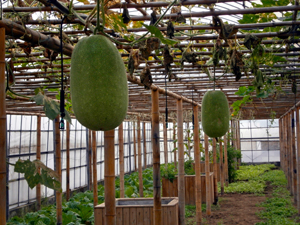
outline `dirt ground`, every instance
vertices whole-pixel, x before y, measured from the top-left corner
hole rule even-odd
[[[263,208],[256,206],[260,203],[265,201],[267,196],[269,196],[272,190],[268,186],[265,191],[265,195],[261,196],[253,194],[224,194],[223,196],[219,196],[219,201],[218,206],[213,206],[211,216],[207,216],[205,212],[202,213],[202,224],[213,225],[224,225],[222,224],[233,225],[237,224],[240,225],[252,225],[258,222],[263,221],[255,214],[259,211],[263,210]],[[186,224],[190,225],[195,224],[195,218],[186,218]]]

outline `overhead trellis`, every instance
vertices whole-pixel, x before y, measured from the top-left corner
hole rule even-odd
[[[299,45],[299,29],[300,21],[297,21],[299,6],[298,1],[292,2],[286,0],[258,2],[221,0],[217,1],[197,0],[153,2],[141,1],[106,1],[104,9],[105,21],[103,32],[115,42],[128,69],[129,101],[129,113],[149,114],[151,109],[151,96],[150,89],[154,90],[158,89],[160,93],[159,109],[161,113],[165,113],[167,107],[169,115],[176,110],[176,99],[183,99],[183,109],[192,110],[192,104],[201,106],[202,98],[205,92],[214,88],[222,90],[227,96],[233,116],[241,118],[262,118],[279,117],[292,107],[299,96],[299,92],[292,91],[299,82]],[[69,89],[70,56],[75,45],[81,37],[92,34],[96,25],[96,5],[88,1],[69,2],[52,0],[30,2],[26,0],[3,4],[3,14],[0,26],[6,29],[6,61],[12,65],[9,79],[13,79],[14,83],[9,88],[13,91],[7,94],[7,112],[40,113],[44,108],[30,101],[36,94],[38,88],[46,96],[58,102],[59,97],[61,74],[64,73],[65,101],[66,110],[72,113],[72,107]],[[60,63],[60,38],[62,38],[63,66]],[[60,34],[59,27],[64,17],[64,30]],[[166,85],[166,73],[168,78],[167,91],[163,89]],[[100,16],[101,26],[103,21]],[[193,91],[189,91],[191,86]]]

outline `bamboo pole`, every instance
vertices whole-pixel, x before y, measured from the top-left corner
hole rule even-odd
[[[224,195],[224,165],[223,150],[222,140],[221,137],[219,142],[220,148],[220,181],[221,191],[221,195]]]
[[[154,199],[153,216],[153,224],[156,225],[160,225],[162,224],[162,220],[161,195],[160,172],[160,148],[159,127],[159,92],[156,90],[152,90],[151,92],[152,106],[152,130],[151,134],[152,138],[153,158],[153,195]]]
[[[163,130],[164,146],[164,152],[165,168],[169,167],[168,166],[168,153],[167,138],[167,127],[166,123],[168,122],[163,122]]]
[[[55,169],[58,174],[59,178],[59,179],[60,184],[62,180],[61,177],[62,168],[61,163],[61,143],[60,132],[59,123],[60,119],[58,115],[55,120],[55,153],[56,165],[56,169]],[[62,192],[58,191],[56,191],[56,205],[57,221],[57,225],[61,225],[62,223]]]
[[[300,215],[300,130],[299,115],[299,111],[300,107],[297,107],[295,111],[296,113],[296,131],[297,137],[296,141],[297,145],[297,178],[297,203],[298,215]]]
[[[200,154],[200,148],[199,131],[199,127],[198,110],[198,106],[193,105],[194,119],[194,148],[195,168],[195,182],[196,202],[196,225],[200,225],[202,221],[202,206],[201,191],[202,193],[201,186],[201,172],[200,163],[201,159]]]
[[[288,138],[287,135],[287,114],[284,118],[283,116],[284,128],[283,126],[284,130],[284,151],[285,169],[284,167],[285,176],[287,177],[288,183],[287,188],[289,188],[288,185],[289,185],[288,174],[288,160],[287,145]]]
[[[124,188],[124,148],[123,131],[123,124],[122,122],[119,126],[118,132],[119,142],[119,157],[120,175],[120,198],[124,198],[125,197]]]
[[[224,136],[224,167],[225,175],[224,173],[225,179],[225,185],[227,188],[229,183],[228,178],[229,180],[228,175],[228,164],[227,149],[227,136],[229,136],[228,133]]]
[[[89,179],[88,178],[89,184],[88,183],[89,190],[92,190],[92,173],[93,175],[92,170],[92,134],[91,134],[92,132],[89,128],[88,130],[88,167],[89,167],[88,171],[89,171],[88,175]]]
[[[146,129],[145,122],[143,122],[143,142],[144,156],[144,168],[147,168],[147,155],[146,140]]]
[[[138,150],[138,166],[139,182],[139,193],[140,197],[143,197],[143,184],[142,167],[142,163],[141,146],[141,136],[140,121],[140,117],[138,117],[137,126],[137,134]]]
[[[217,139],[213,138],[213,181],[214,183],[212,184],[214,189],[214,200],[213,204],[215,204],[216,205],[218,201],[218,196],[217,179],[217,175],[218,177],[217,170],[217,153],[216,144],[216,140]]]
[[[108,225],[115,225],[116,223],[116,214],[115,193],[115,161],[114,140],[114,130],[110,130],[108,131],[104,131],[104,141],[105,163],[104,177],[105,191],[105,224]]]
[[[287,175],[288,181],[288,188],[291,194],[293,194],[292,192],[292,188],[291,171],[291,150],[290,143],[291,139],[290,126],[291,122],[290,124],[290,113],[288,113],[287,116],[286,120],[287,124],[287,132],[286,130],[287,134],[287,161],[288,177]]]
[[[0,189],[2,193],[1,192],[0,205],[0,224],[6,224],[6,203],[7,205],[6,198],[7,200],[6,191],[7,190],[6,179],[7,174],[6,167],[6,162],[7,158],[6,157],[6,116],[5,83],[5,30],[4,28],[0,28],[0,156],[1,154],[0,161]]]
[[[296,141],[295,134],[295,110],[292,110],[291,113],[291,124],[292,132],[291,136],[292,140],[291,142],[292,160],[292,172],[293,186],[294,202],[297,203],[297,168],[296,154],[296,150],[295,141]]]
[[[176,138],[176,123],[177,122],[173,121],[173,137],[174,151],[174,164],[176,169],[177,167],[177,157],[176,144],[176,140],[175,142]]]
[[[279,130],[280,140],[279,138],[280,142],[280,166],[283,171],[284,169],[284,162],[283,158],[284,160],[283,147],[283,127],[282,118],[279,118]],[[298,138],[298,135],[297,136]]]
[[[70,126],[69,122],[67,122],[66,131],[67,132],[66,135],[66,200],[69,201],[70,197]]]
[[[93,170],[93,197],[94,206],[98,205],[98,191],[97,174],[97,144],[96,131],[92,131],[92,152]]]
[[[37,160],[41,160],[41,116],[38,115],[37,118],[37,141],[36,154],[36,158]],[[41,209],[41,185],[39,182],[36,187],[36,194],[37,198],[36,203],[36,209],[39,210]],[[38,169],[38,173],[40,173],[40,169]]]
[[[133,139],[134,153],[134,167],[136,172],[137,170],[137,156],[136,151],[137,153],[136,146],[136,132],[135,121],[133,121]]]
[[[211,214],[211,195],[210,190],[211,192],[210,185],[211,185],[210,178],[210,174],[209,157],[209,148],[208,137],[205,133],[204,137],[205,145],[205,172],[206,190],[206,213],[209,217]]]

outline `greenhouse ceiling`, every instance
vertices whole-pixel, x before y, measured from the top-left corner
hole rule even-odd
[[[170,119],[176,117],[176,99],[182,98],[187,120],[193,103],[200,106],[205,92],[212,89],[222,90],[227,96],[233,116],[242,119],[278,118],[295,105],[299,98],[297,87],[299,83],[299,24],[299,1],[279,0],[244,1],[214,0],[151,1],[143,0],[110,1],[104,0],[105,21],[104,32],[115,42],[126,65],[129,91],[129,115],[149,115],[151,111],[151,89],[160,89],[160,111],[162,115],[168,110]],[[63,86],[66,93],[66,108],[72,112],[70,96],[70,65],[73,48],[81,37],[92,35],[96,25],[97,17],[96,3],[88,0],[73,1],[41,0],[19,0],[2,2],[2,18],[0,26],[5,28],[6,35],[7,95],[6,101],[7,113],[36,114],[43,113],[43,106],[37,104],[33,99],[37,94],[41,94],[58,102],[61,85],[61,74],[63,73]],[[61,59],[60,36],[62,36],[63,61]],[[99,21],[102,26],[102,12]],[[60,32],[61,23],[63,32]]]

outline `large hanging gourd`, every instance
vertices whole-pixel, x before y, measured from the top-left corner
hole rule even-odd
[[[202,125],[204,133],[210,137],[215,137],[215,138],[224,136],[225,135],[229,128],[229,118],[230,116],[228,103],[227,99],[225,95],[222,91],[217,90],[213,90],[211,91],[207,91],[204,96],[202,102],[201,116],[202,120]]]
[[[120,125],[126,116],[128,105],[128,92],[126,70],[122,59],[117,49],[109,39],[100,35],[93,35],[95,36],[86,37],[80,40],[75,47],[72,54],[71,63],[71,94],[73,110],[78,121],[84,126],[92,130],[100,130],[104,131],[111,130]]]

